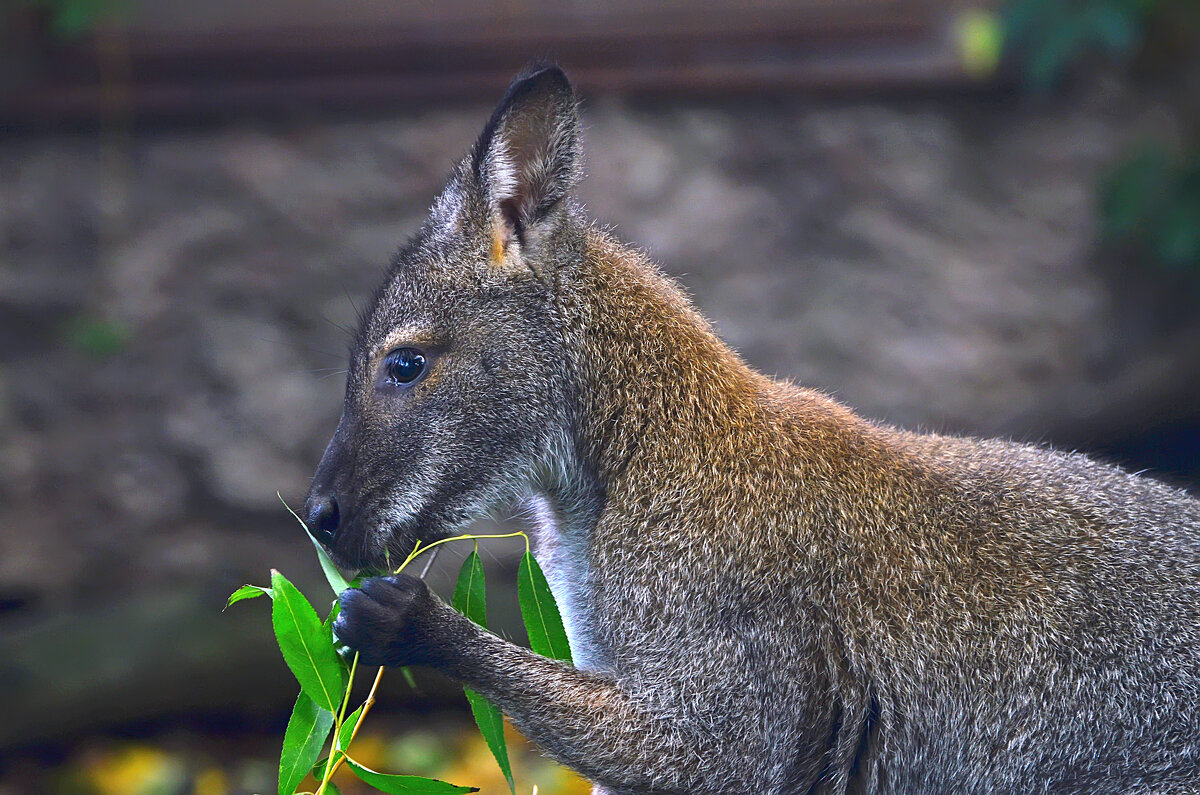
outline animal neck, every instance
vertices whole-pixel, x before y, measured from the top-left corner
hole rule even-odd
[[[774,385],[754,372],[716,336],[680,290],[640,254],[626,248],[596,230],[589,230],[580,272],[574,276],[567,319],[578,394],[575,423],[582,460],[592,467],[600,481],[608,487],[630,468],[652,467],[664,459],[708,459],[751,414],[760,413],[761,399]]]

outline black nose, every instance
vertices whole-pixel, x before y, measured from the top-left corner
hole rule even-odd
[[[340,513],[336,498],[330,495],[317,502],[309,513],[308,526],[318,540],[325,545],[330,545],[336,539],[339,527]]]

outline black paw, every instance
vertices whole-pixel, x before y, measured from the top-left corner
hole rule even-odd
[[[359,589],[347,589],[340,597],[340,611],[334,626],[334,634],[339,641],[359,653],[359,662],[366,665],[396,667],[410,665],[433,665],[438,662],[432,641],[436,636],[435,620],[437,604],[422,580],[406,575],[367,579]]]

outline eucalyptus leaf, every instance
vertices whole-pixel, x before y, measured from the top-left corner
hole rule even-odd
[[[466,558],[460,571],[452,600],[452,606],[457,610],[482,627],[486,627],[485,576],[478,550],[474,549]]]
[[[278,571],[272,569],[272,588],[275,594],[272,613],[272,619],[278,644],[286,663],[299,682],[303,690],[316,704],[332,713],[339,708],[346,686],[347,673],[315,611],[304,596]]]
[[[265,595],[273,598],[273,593],[271,589],[264,587],[247,584],[240,587],[231,594],[227,602],[226,609],[236,603],[248,599],[256,598]]]
[[[322,630],[326,639],[335,651],[344,667],[349,670],[356,652],[338,641],[333,630],[333,626],[340,612],[340,605],[339,601],[334,601],[329,614],[322,624]]]
[[[350,742],[355,727],[360,717],[364,707],[360,706],[343,722],[338,739],[338,748],[345,752]]]
[[[336,595],[340,595],[343,591],[352,586],[346,580],[323,547],[312,534],[307,525],[293,509],[283,500],[282,495],[276,493],[278,497],[288,511],[304,529],[317,552],[318,559],[323,572],[330,586]]]
[[[331,639],[332,637],[332,627],[340,612],[340,601],[334,600],[331,605],[330,611],[322,625],[324,627],[329,629]]]
[[[511,792],[515,794],[515,785],[505,739],[503,718],[499,709],[481,695],[465,687],[464,692],[469,702],[474,719],[480,731],[506,779]]]
[[[458,795],[478,791],[478,788],[457,786],[438,780],[416,776],[383,774],[365,767],[347,757],[345,763],[354,773],[362,781],[384,792],[394,795]]]
[[[481,627],[487,627],[485,575],[477,547],[465,560],[458,578],[452,601],[452,606]],[[475,721],[506,779],[511,791],[515,794],[515,786],[505,741],[503,719],[499,710],[482,696],[469,689],[465,690]]]
[[[326,578],[335,595],[339,595],[351,586],[331,559],[325,550],[308,529],[305,524],[305,531],[317,552],[319,563]]]
[[[329,711],[317,706],[309,696],[302,691],[298,697],[285,733],[279,768],[279,795],[293,795],[314,764],[334,723],[334,715]]]
[[[522,616],[533,651],[544,656],[570,662],[572,658],[569,644],[560,613],[545,576],[532,553],[526,552],[520,562],[518,573],[518,594]]]

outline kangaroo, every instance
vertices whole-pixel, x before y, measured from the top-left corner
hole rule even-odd
[[[568,196],[581,171],[577,100],[562,70],[542,65],[519,75],[365,310],[350,359],[343,413],[307,496],[306,521],[339,564],[378,571],[422,542],[449,536],[491,509],[523,499],[533,505],[535,549],[563,611],[576,665],[540,657],[473,624],[408,575],[376,577],[343,594],[335,633],[369,665],[429,665],[486,696],[546,753],[595,782],[596,793],[1091,792],[1200,792],[1200,501],[1177,489],[1082,456],[1014,443],[914,433],[870,421],[818,392],[759,375],[722,343],[677,286],[640,254],[589,223]]]

